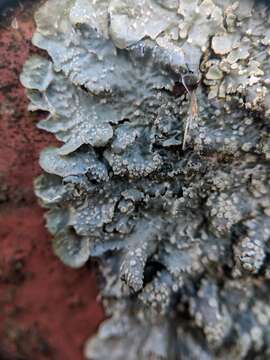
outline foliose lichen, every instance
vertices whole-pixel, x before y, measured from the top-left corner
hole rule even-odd
[[[35,182],[35,191],[42,205],[48,209],[46,217],[48,229],[53,236],[53,251],[64,263],[75,268],[83,265],[90,257],[98,259],[100,271],[104,279],[101,293],[108,318],[102,325],[96,337],[86,344],[85,355],[87,359],[101,360],[200,359],[268,359],[270,355],[270,269],[269,262],[270,226],[270,133],[270,11],[265,1],[201,0],[48,0],[36,14],[37,29],[33,39],[34,45],[48,52],[49,58],[33,56],[26,63],[20,77],[31,103],[30,110],[44,110],[50,115],[37,126],[54,134],[62,143],[61,148],[49,147],[41,153],[40,164],[45,172]],[[180,77],[191,72],[201,80],[196,91],[199,116],[193,120],[186,149],[182,150],[183,135],[189,112],[189,97]]]

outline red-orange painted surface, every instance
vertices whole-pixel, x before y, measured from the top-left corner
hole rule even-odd
[[[23,64],[30,54],[37,51],[31,45],[31,39],[34,29],[33,10],[38,1],[23,1],[23,7],[17,7],[0,25],[0,359],[16,359],[39,360],[45,359],[60,360],[81,360],[83,345],[89,335],[93,334],[104,316],[101,305],[96,302],[97,291],[93,269],[88,266],[80,270],[73,270],[66,267],[53,255],[50,243],[50,237],[44,226],[43,211],[37,204],[32,187],[33,180],[41,171],[38,165],[38,155],[41,149],[55,141],[53,137],[36,129],[37,114],[30,114],[27,109],[28,102],[18,79]]]

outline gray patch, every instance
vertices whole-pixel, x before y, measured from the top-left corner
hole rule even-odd
[[[47,148],[41,152],[40,164],[45,173],[35,181],[35,191],[42,205],[47,208],[47,228],[52,235],[54,252],[66,264],[73,267],[82,266],[90,256],[97,258],[104,282],[101,292],[108,319],[101,326],[97,335],[86,344],[85,357],[96,360],[196,359],[209,360],[245,359],[249,357],[268,358],[270,351],[270,318],[268,281],[270,277],[269,256],[270,181],[269,164],[270,152],[269,127],[270,81],[269,50],[270,40],[269,11],[263,2],[224,0],[169,0],[113,1],[49,0],[36,14],[37,30],[33,39],[35,45],[47,51],[51,60],[35,56],[26,61],[21,77],[31,103],[28,109],[48,111],[48,117],[39,123],[39,128],[52,133],[63,143],[60,148]],[[182,82],[182,77],[200,80],[190,95]],[[183,134],[186,123],[192,119],[187,138],[186,150],[182,150]]]

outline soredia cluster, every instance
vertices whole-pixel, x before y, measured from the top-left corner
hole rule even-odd
[[[52,236],[53,251],[66,265],[76,268],[84,265],[90,257],[98,260],[101,275],[100,286],[105,309],[108,319],[101,326],[96,336],[85,345],[85,358],[95,360],[193,360],[270,359],[270,267],[269,263],[270,227],[270,11],[266,2],[247,0],[48,0],[36,14],[37,29],[32,43],[49,53],[47,57],[33,56],[25,63],[21,78],[30,100],[30,111],[43,110],[49,115],[38,124],[39,128],[54,134],[62,145],[44,149],[40,155],[40,165],[45,172],[35,182],[35,192],[41,203],[48,210],[46,214],[47,227]],[[182,147],[185,125],[190,113],[190,97],[182,83],[183,75],[191,73],[201,79],[196,91],[199,115],[193,119],[184,152]]]

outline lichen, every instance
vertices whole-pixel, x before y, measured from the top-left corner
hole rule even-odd
[[[200,0],[143,0],[136,2],[125,0],[48,0],[36,14],[37,29],[33,39],[34,44],[48,53],[48,59],[35,55],[26,62],[21,77],[31,103],[29,109],[46,111],[49,117],[39,122],[38,127],[54,134],[63,144],[58,148],[51,147],[42,151],[39,162],[45,173],[35,181],[35,191],[42,205],[48,209],[46,217],[48,229],[53,236],[53,251],[64,263],[73,267],[82,266],[90,258],[98,259],[99,268],[104,279],[101,293],[106,313],[110,318],[104,322],[95,338],[89,340],[85,349],[86,358],[99,360],[142,359],[267,359],[270,355],[269,275],[270,213],[270,183],[269,168],[270,148],[269,127],[270,103],[269,82],[270,11],[264,1]],[[183,137],[186,123],[190,117],[190,95],[181,79],[191,72],[198,83],[193,90],[198,102],[198,115],[192,118],[186,147],[183,151]]]

